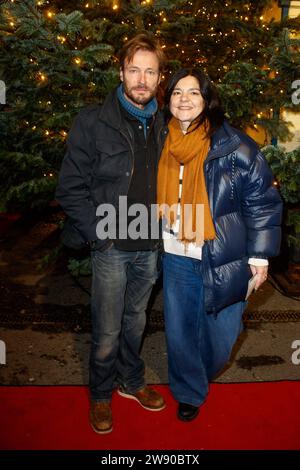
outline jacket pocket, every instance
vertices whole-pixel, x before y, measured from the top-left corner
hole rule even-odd
[[[95,160],[93,166],[93,175],[98,178],[102,178],[108,181],[109,180],[113,181],[121,177],[128,170],[129,162],[129,157],[130,153],[128,148],[124,144],[117,142],[99,140],[99,138],[96,142],[96,153]]]
[[[62,230],[61,237],[60,237],[63,244],[69,248],[71,248],[77,250],[83,249],[86,246],[84,237],[82,236],[76,227],[75,227],[70,218],[67,218],[64,224],[64,226]]]

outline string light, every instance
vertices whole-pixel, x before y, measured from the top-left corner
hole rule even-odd
[[[62,44],[66,41],[66,37],[58,35],[57,38]]]
[[[42,81],[46,81],[47,78],[46,75],[43,74],[45,73],[39,72],[38,77],[38,79]]]

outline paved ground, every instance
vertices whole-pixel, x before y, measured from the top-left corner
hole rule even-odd
[[[0,363],[1,361],[1,346],[6,345],[6,364],[0,364],[0,383],[14,385],[87,384],[88,359],[90,339],[89,332],[89,295],[81,289],[67,272],[65,259],[45,270],[37,271],[42,256],[54,250],[57,242],[55,235],[56,227],[54,223],[33,225],[16,244],[14,238],[2,242],[0,249],[1,308],[0,313]],[[222,382],[232,382],[278,380],[300,380],[300,333],[300,302],[283,296],[268,282],[250,299],[246,317],[246,327],[237,344],[230,364],[216,380]],[[163,312],[162,293],[160,289],[152,300],[148,328],[143,347],[142,354],[147,365],[146,378],[149,383],[167,383],[167,359],[163,325]],[[80,279],[87,291],[89,290],[89,278]],[[299,355],[291,345],[298,340]],[[293,352],[295,360],[293,364],[292,357]]]

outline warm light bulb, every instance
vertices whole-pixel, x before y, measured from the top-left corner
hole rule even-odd
[[[57,38],[62,44],[66,41],[66,38],[63,36],[58,35]]]

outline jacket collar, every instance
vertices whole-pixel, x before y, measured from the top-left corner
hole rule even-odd
[[[207,157],[206,161],[216,158],[223,157],[221,156],[227,155],[236,150],[240,145],[241,141],[238,135],[232,127],[225,120],[221,127],[212,135],[211,142],[211,147]]]
[[[113,128],[117,130],[124,128],[126,128],[126,124],[124,122],[124,118],[120,109],[120,105],[117,94],[117,87],[109,93],[105,99],[100,109],[99,116],[98,114],[99,119],[103,121],[109,125]],[[158,110],[155,116],[155,127],[157,130],[167,126],[164,125],[164,120],[162,112]]]

